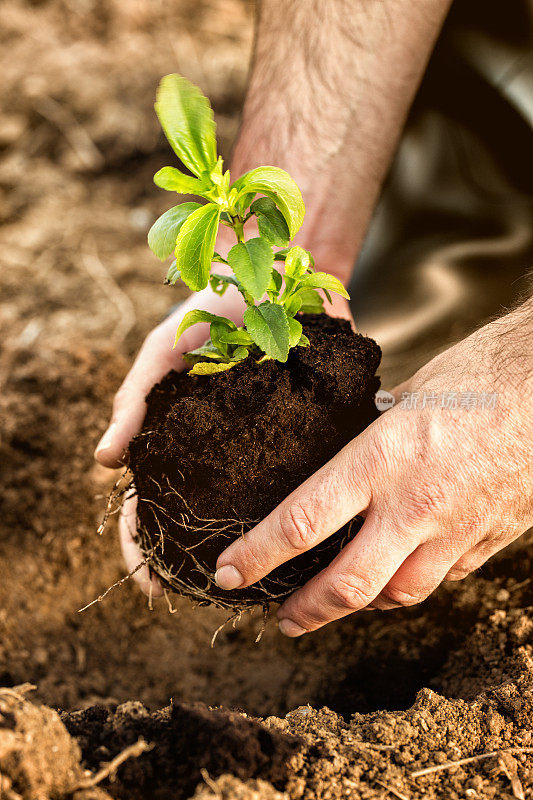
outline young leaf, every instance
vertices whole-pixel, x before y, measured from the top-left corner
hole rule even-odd
[[[305,213],[305,208],[299,188],[287,172],[277,167],[263,166],[252,170],[241,176],[232,186],[238,191],[238,198],[241,199],[249,194],[263,194],[272,199],[277,205],[286,221],[289,230],[290,238],[293,238],[301,226]]]
[[[294,317],[301,309],[303,300],[299,293],[294,294],[289,296],[287,300],[283,304],[288,317]]]
[[[334,276],[324,272],[317,272],[312,274],[303,276],[300,282],[300,286],[315,289],[322,289],[327,291],[336,293],[349,300],[349,295],[342,283]]]
[[[271,302],[277,301],[282,285],[283,279],[281,274],[275,269],[273,269],[271,274],[271,278],[269,284],[267,288],[267,294]]]
[[[315,289],[302,288],[292,297],[297,297],[301,300],[300,313],[324,313],[324,304],[322,299]]]
[[[261,236],[273,245],[283,247],[288,246],[290,238],[288,226],[284,217],[277,207],[273,200],[268,197],[261,197],[254,201],[250,207],[250,211],[257,216],[258,229]]]
[[[176,260],[173,260],[168,270],[167,275],[164,282],[166,285],[170,285],[174,284],[181,278],[181,274],[177,267]]]
[[[209,185],[204,181],[194,177],[186,175],[177,169],[166,166],[155,173],[153,180],[158,187],[168,191],[172,191],[181,194],[194,194],[200,196],[204,196],[205,192],[209,190]]]
[[[273,255],[272,248],[264,239],[255,238],[246,242],[237,244],[229,251],[227,260],[237,279],[248,293],[255,299],[260,299],[265,293],[270,282],[273,264]]]
[[[249,355],[248,347],[244,346],[241,346],[236,348],[231,357],[231,361],[241,361]]]
[[[217,319],[212,321],[210,327],[210,337],[213,344],[224,356],[226,359],[228,356],[228,345],[222,339],[223,334],[230,331],[232,329],[222,320]]]
[[[217,163],[215,124],[212,109],[207,99],[196,86],[179,75],[171,74],[162,78],[158,88],[155,109],[167,138],[174,151],[186,167],[197,176],[211,172]]]
[[[300,322],[292,317],[288,317],[289,333],[289,345],[291,348],[298,344],[302,335],[302,326]]]
[[[183,203],[170,209],[160,216],[152,226],[148,233],[148,243],[151,250],[159,259],[163,261],[171,254],[175,247],[177,236],[183,224],[190,214],[197,209],[200,208],[200,204],[193,202],[188,203]],[[170,280],[167,274],[167,281],[174,284],[175,280]]]
[[[225,322],[229,329],[236,330],[236,325],[232,321],[224,317],[221,317],[203,310],[192,310],[185,315],[177,330],[174,345],[175,348],[182,334],[190,327],[195,324],[203,322]]]
[[[282,306],[265,302],[258,306],[251,306],[244,312],[244,322],[247,330],[260,349],[267,355],[282,362],[287,360],[289,349],[289,326],[286,314]]]
[[[296,278],[302,277],[310,266],[310,257],[309,252],[298,246],[293,246],[287,252],[285,260],[285,267],[286,275]]]
[[[182,279],[192,291],[197,291],[203,289],[207,286],[215,245],[220,213],[219,207],[214,204],[205,204],[189,215],[180,230],[176,242],[175,253],[177,264],[180,270]]]
[[[183,359],[189,363],[194,364],[201,360],[205,359],[205,358],[219,362],[223,361],[227,361],[227,359],[220,351],[216,349],[211,340],[211,338],[200,347],[183,354]]]
[[[253,344],[253,340],[249,333],[241,327],[240,329],[228,331],[228,330],[222,333],[220,337],[222,342],[229,344],[243,346],[247,347]]]
[[[213,362],[197,362],[188,373],[191,375],[208,375],[228,370],[238,362],[217,363]]]

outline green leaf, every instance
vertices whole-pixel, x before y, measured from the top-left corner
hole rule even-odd
[[[198,291],[205,288],[208,282],[214,251],[220,213],[219,207],[214,204],[207,204],[200,207],[189,216],[183,224],[179,232],[176,243],[175,254],[178,267],[181,273],[181,278],[191,290]]]
[[[210,273],[209,282],[211,288],[217,295],[222,296],[230,284],[238,287],[238,281],[232,276],[215,273]]]
[[[294,317],[300,310],[302,306],[302,299],[298,293],[291,295],[285,300],[283,304],[286,312],[289,317]]]
[[[213,344],[226,358],[228,355],[228,345],[222,339],[223,334],[232,329],[222,320],[217,319],[212,321],[210,327],[210,337]]]
[[[193,350],[183,354],[183,359],[189,363],[195,364],[195,363],[206,358],[217,361],[227,361],[228,359],[218,350],[215,347],[210,338],[201,346]]]
[[[265,302],[258,306],[252,306],[247,309],[244,315],[244,322],[247,330],[257,345],[265,354],[282,362],[287,360],[289,349],[289,326],[286,314],[282,306]]]
[[[176,260],[173,260],[168,270],[167,275],[165,279],[165,284],[175,284],[181,277],[180,271],[178,270]]]
[[[322,289],[327,291],[336,293],[349,300],[349,295],[341,281],[332,275],[324,272],[317,272],[312,274],[303,276],[300,282],[300,286],[315,289]]]
[[[243,199],[247,194],[258,193],[263,194],[272,199],[277,205],[286,221],[291,239],[301,227],[305,213],[305,208],[299,188],[287,172],[277,167],[269,166],[263,166],[250,171],[241,176],[232,186],[238,191],[238,198]]]
[[[241,327],[240,329],[223,332],[220,337],[223,342],[228,344],[244,346],[247,347],[253,344],[253,340],[249,333]]]
[[[234,366],[237,362],[220,363],[208,362],[197,362],[189,372],[189,375],[208,375],[225,371]]]
[[[289,333],[289,345],[291,348],[298,344],[302,335],[302,326],[300,322],[292,317],[288,317]]]
[[[203,196],[210,188],[208,184],[204,181],[194,177],[186,175],[177,169],[167,166],[155,173],[153,180],[158,187],[168,191],[173,191],[182,194],[193,194]]]
[[[323,300],[316,290],[307,288],[303,288],[298,290],[293,297],[298,297],[301,301],[300,313],[324,313],[324,304]]]
[[[249,355],[249,350],[247,346],[241,346],[236,348],[231,357],[231,361],[241,361]]]
[[[171,74],[162,78],[158,88],[155,109],[169,143],[182,162],[197,176],[211,172],[217,164],[216,133],[213,113],[208,100],[196,86],[178,74]]]
[[[265,293],[270,282],[274,262],[272,248],[264,239],[255,238],[246,242],[237,244],[228,253],[228,262],[239,282],[253,298],[260,299]]]
[[[285,267],[286,275],[295,278],[299,278],[303,276],[310,266],[310,256],[309,252],[298,246],[294,246],[288,250],[285,260]]]
[[[290,238],[288,226],[283,215],[279,210],[273,200],[268,197],[261,197],[254,201],[249,210],[257,216],[258,227],[260,235],[271,244],[277,246],[284,247],[288,245]]]
[[[183,203],[170,209],[160,216],[152,226],[148,233],[148,243],[151,250],[159,259],[163,261],[171,254],[175,247],[178,234],[183,224],[190,214],[197,209],[200,208],[200,204],[193,202],[188,203]],[[176,281],[168,281],[173,283]]]
[[[283,261],[283,263],[286,259],[287,254],[290,250],[292,248],[284,248],[282,249],[274,252],[274,257],[275,261]]]
[[[306,347],[310,345],[310,341],[308,337],[304,334],[302,332],[302,334],[299,341],[297,346],[299,346]]]
[[[236,329],[236,325],[230,320],[224,317],[219,316],[203,310],[192,310],[185,315],[180,324],[177,330],[174,345],[175,348],[182,334],[190,327],[195,324],[205,322],[224,322],[231,329]]]

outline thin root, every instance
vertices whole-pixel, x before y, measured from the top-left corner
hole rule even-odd
[[[144,566],[151,563],[152,559],[152,553],[142,560],[132,571],[109,587],[106,591],[82,608],[77,611],[81,613],[95,604],[100,602],[115,588],[121,585],[127,581]]]
[[[114,774],[119,767],[127,760],[131,758],[137,758],[142,754],[153,749],[153,745],[149,744],[141,738],[137,742],[127,747],[118,755],[109,762],[93,776],[81,781],[69,791],[72,792],[82,789],[88,789],[97,785],[107,778],[113,779]]]

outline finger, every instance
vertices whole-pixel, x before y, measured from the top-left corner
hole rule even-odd
[[[294,636],[319,628],[327,623],[369,606],[415,549],[418,543],[418,534],[412,531],[399,531],[386,525],[374,514],[370,514],[360,531],[328,567],[312,579],[285,602],[278,611],[280,628],[285,635]]]
[[[454,562],[445,576],[445,580],[450,581],[457,581],[462,580],[482,566],[490,558],[506,546],[510,541],[509,537],[503,536],[497,540],[486,540],[481,542],[476,545]]]
[[[371,497],[369,479],[362,465],[374,463],[367,453],[370,440],[370,427],[293,492],[270,514],[254,528],[229,546],[218,558],[215,579],[219,587],[227,590],[249,586],[264,577],[281,564],[318,544],[351,520],[357,514],[367,507]]]
[[[403,563],[377,597],[371,602],[371,607],[380,610],[386,610],[414,605],[424,601],[443,581],[457,559],[460,550],[438,539],[434,539],[419,546]]]
[[[119,536],[122,553],[128,572],[132,573],[145,559],[133,538],[137,523],[137,499],[133,497],[128,499],[124,502],[119,521]],[[132,575],[133,579],[144,593],[149,596],[158,597],[163,595],[162,585],[157,577],[151,571],[146,563]]]
[[[147,337],[131,369],[114,398],[111,422],[96,448],[95,457],[98,462],[107,467],[114,468],[121,466],[124,462],[124,454],[132,438],[141,428],[146,411],[145,398],[152,387],[172,369],[183,369],[184,363],[180,353],[172,349],[175,334],[176,322],[174,317],[169,317]]]

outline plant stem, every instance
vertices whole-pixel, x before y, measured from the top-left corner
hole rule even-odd
[[[245,239],[244,238],[243,221],[238,217],[233,219],[233,224],[232,226],[236,236],[239,243],[244,243]]]

